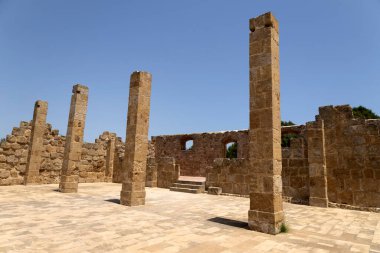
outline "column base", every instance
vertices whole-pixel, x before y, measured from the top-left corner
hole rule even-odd
[[[74,175],[72,176],[61,176],[61,180],[59,186],[59,191],[63,193],[77,193],[78,191],[78,176]]]
[[[274,235],[280,233],[281,227],[281,226],[284,222],[284,215],[283,211],[277,212],[275,213],[265,212],[254,210],[249,210],[248,213],[248,224],[251,230]]]
[[[309,200],[309,205],[311,206],[322,207],[327,208],[328,206],[328,199],[326,198],[322,198],[310,197]]]
[[[120,204],[123,205],[130,206],[134,206],[145,205],[145,195],[146,195],[145,191],[136,192],[126,191],[121,191],[120,196]]]
[[[122,186],[122,190],[120,194],[120,204],[128,206],[134,206],[145,205],[145,198],[146,194],[145,189],[145,182],[129,182],[127,183],[123,183]]]
[[[39,177],[27,177],[26,179],[25,177],[24,185],[36,185],[40,184],[40,180]]]

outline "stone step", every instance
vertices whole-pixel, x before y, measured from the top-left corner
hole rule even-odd
[[[196,194],[201,193],[205,190],[203,189],[196,189],[184,188],[174,187],[170,187],[170,191],[175,191],[179,192],[192,193]]]
[[[174,182],[173,187],[182,188],[197,189],[203,188],[204,191],[205,187],[204,185],[192,184],[176,183],[175,184]]]
[[[205,182],[192,181],[182,180],[178,180],[177,183],[184,184],[199,185],[205,185]]]

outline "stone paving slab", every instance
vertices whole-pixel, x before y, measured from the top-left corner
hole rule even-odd
[[[146,206],[130,207],[117,204],[121,188],[120,184],[105,183],[79,184],[79,193],[65,194],[57,192],[58,185],[0,186],[0,252],[148,252],[182,253],[215,252],[225,253],[236,252],[310,252],[316,253],[329,252],[380,252],[380,214],[331,208],[327,209],[284,203],[284,208],[290,229],[289,233],[273,236],[247,230],[247,212],[249,208],[249,199],[229,196],[218,196],[203,194],[188,194],[156,188],[147,188]]]

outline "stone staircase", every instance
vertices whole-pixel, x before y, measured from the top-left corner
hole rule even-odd
[[[170,191],[174,191],[181,192],[198,194],[199,193],[203,193],[205,190],[205,178],[201,177],[180,177],[179,180],[170,187]]]

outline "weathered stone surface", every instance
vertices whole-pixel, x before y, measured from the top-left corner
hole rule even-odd
[[[71,98],[71,102],[66,139],[63,162],[62,166],[61,177],[59,188],[61,192],[66,193],[77,192],[78,188],[78,175],[75,174],[79,172],[79,166],[81,158],[81,152],[83,141],[84,130],[88,99],[88,87],[78,84],[73,87],[73,94]]]
[[[250,172],[256,178],[256,182],[250,185],[250,208],[248,216],[248,224],[251,229],[265,233],[276,234],[280,232],[280,227],[284,220],[284,215],[282,209],[282,185],[281,172],[282,168],[281,151],[280,89],[279,70],[279,41],[277,21],[271,13],[266,14],[250,20],[250,105],[249,151]]]
[[[222,188],[220,187],[208,187],[207,192],[208,194],[215,195],[220,195],[222,192]]]
[[[127,123],[127,131],[125,147],[125,152],[123,164],[123,175],[122,190],[120,194],[120,203],[123,205],[133,206],[145,204],[145,191],[146,169],[146,163],[148,151],[148,136],[149,122],[150,106],[151,84],[151,74],[147,72],[134,72],[131,76],[129,94],[128,114]]]
[[[149,187],[157,187],[157,176],[158,176],[156,159],[152,157],[148,157],[150,156],[148,155],[146,171],[146,186]]]
[[[105,175],[107,179],[105,180],[112,183],[113,173],[113,169],[115,153],[115,136],[112,136],[108,141],[107,149],[106,164],[106,171]],[[100,139],[103,140],[107,140],[107,138],[105,134],[103,134]],[[104,155],[103,152],[99,152],[100,155]]]
[[[324,122],[320,118],[315,122],[310,122],[306,124],[308,141],[308,148],[309,175],[310,195],[309,204],[313,206],[328,207],[327,184],[326,158],[325,149]]]
[[[174,185],[172,184],[178,181],[180,174],[180,167],[176,162],[174,158],[170,157],[160,157],[155,159],[157,170],[157,187],[164,188],[169,188]]]
[[[34,114],[32,123],[31,136],[29,146],[29,151],[27,161],[26,171],[25,178],[25,184],[35,184],[39,183],[40,178],[39,173],[41,165],[41,156],[44,149],[43,144],[43,136],[46,130],[46,120],[48,107],[48,103],[44,101],[36,101],[34,109]],[[25,138],[25,143],[27,143],[26,137],[23,137],[23,142]],[[18,142],[21,143],[20,140],[22,138],[18,138]]]
[[[9,177],[10,177],[10,171],[9,170],[1,169],[0,172],[0,178],[5,179]]]

